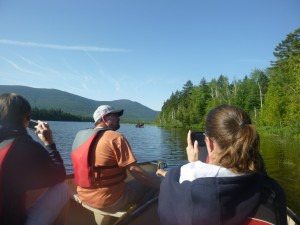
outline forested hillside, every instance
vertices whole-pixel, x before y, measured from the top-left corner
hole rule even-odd
[[[235,80],[230,83],[227,76],[221,75],[216,79],[209,81],[199,78],[199,84],[195,85],[189,80],[183,85],[183,89],[172,94],[164,104],[161,112],[157,118],[157,123],[162,126],[185,127],[203,129],[205,117],[208,111],[212,108],[220,104],[230,104],[239,106],[246,110],[251,116],[254,123],[261,128],[274,133],[278,133],[288,135],[300,135],[300,129],[299,123],[300,119],[300,27],[293,32],[287,35],[286,39],[281,42],[275,49],[273,53],[276,58],[276,61],[270,63],[270,67],[263,70],[254,69],[252,73],[246,76],[241,80]]]
[[[104,104],[112,105],[116,108],[120,108],[124,109],[124,114],[122,117],[122,122],[136,122],[140,121],[145,122],[154,122],[155,119],[159,112],[151,109],[137,102],[124,99],[112,101],[96,101],[66,92],[54,89],[36,88],[22,86],[8,85],[0,85],[0,93],[11,92],[17,93],[25,97],[30,102],[35,114],[38,118],[58,120],[86,120],[88,119],[92,120],[92,115],[98,106]]]

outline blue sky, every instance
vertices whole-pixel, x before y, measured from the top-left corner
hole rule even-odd
[[[160,110],[164,102],[177,90],[181,90],[186,81],[191,80],[196,86],[204,76],[207,81],[225,74],[230,80],[243,78],[254,70],[267,68],[274,59],[273,52],[275,48],[286,36],[300,26],[300,0],[253,0],[249,1],[233,0],[108,0],[28,0],[24,1],[10,0],[0,0],[0,85],[21,85],[39,88],[54,88],[94,100],[107,101],[122,99],[136,101],[154,110]]]

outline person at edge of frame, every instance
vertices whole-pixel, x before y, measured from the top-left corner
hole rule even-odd
[[[28,101],[20,95],[13,93],[5,93],[0,95],[0,225],[23,225],[52,224],[64,220],[64,210],[69,199],[69,192],[68,188],[64,183],[66,173],[62,158],[55,145],[49,124],[45,122],[39,121],[35,127],[35,133],[42,142],[44,146],[32,138],[27,131],[31,116],[31,107]],[[28,209],[26,199],[26,192],[35,189],[48,188]]]
[[[266,224],[287,225],[287,211],[284,191],[278,183],[267,175],[264,162],[259,150],[259,136],[248,114],[240,108],[229,105],[220,105],[210,110],[206,118],[205,131],[205,139],[208,156],[206,163],[199,160],[200,151],[198,142],[192,143],[191,136],[191,131],[188,132],[186,150],[189,163],[185,165],[166,171],[159,169],[157,175],[165,177],[161,184],[159,196],[159,205],[158,210],[160,218],[161,224],[168,225],[192,225],[196,224],[207,225],[243,225]]]

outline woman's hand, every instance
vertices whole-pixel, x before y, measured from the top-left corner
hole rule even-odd
[[[37,126],[35,126],[36,130],[35,132],[36,134],[45,145],[49,145],[54,143],[51,129],[49,127],[48,123],[44,122],[39,120]]]
[[[200,157],[199,150],[200,152],[198,141],[196,140],[193,144],[191,137],[191,131],[189,130],[187,137],[187,145],[186,150],[189,163],[190,162],[194,162],[198,160],[199,160],[199,155]]]
[[[162,169],[158,169],[156,172],[156,175],[160,177],[165,177],[165,176],[167,173],[168,172]]]

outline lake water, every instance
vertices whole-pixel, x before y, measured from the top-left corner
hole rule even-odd
[[[187,163],[185,150],[187,130],[179,129],[172,129],[160,128],[155,126],[147,125],[143,128],[137,128],[132,124],[121,124],[121,127],[118,131],[124,135],[128,140],[138,161],[146,161],[158,159],[165,159],[169,167],[179,166]],[[286,193],[288,205],[293,211],[300,215],[300,154],[300,141],[282,139],[280,136],[261,136],[261,151],[267,167],[268,174],[279,182],[283,187]],[[68,173],[72,173],[73,170],[70,156],[72,144],[75,136],[79,130],[93,127],[93,123],[81,122],[57,122],[51,121],[49,123],[53,133],[56,144],[63,158]]]

